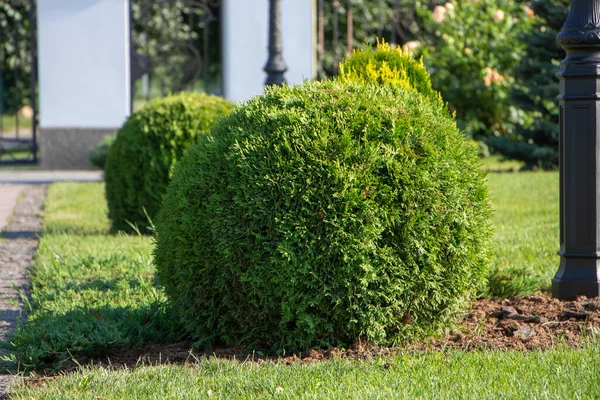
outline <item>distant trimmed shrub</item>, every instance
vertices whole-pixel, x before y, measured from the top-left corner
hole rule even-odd
[[[340,63],[338,80],[359,83],[392,84],[405,89],[413,89],[430,98],[440,99],[439,93],[432,89],[429,73],[424,66],[421,60],[417,61],[407,52],[403,51],[400,47],[393,47],[384,41],[378,43],[376,49],[369,47],[362,50],[355,50],[353,54],[347,57]]]
[[[476,149],[466,141],[442,103],[429,100],[418,93],[391,86],[349,84],[337,81],[309,82],[302,86],[269,88],[264,95],[250,100],[216,123],[209,135],[202,137],[178,162],[156,222],[155,260],[158,280],[192,336],[208,344],[243,345],[256,348],[293,350],[347,344],[359,339],[375,344],[392,344],[417,332],[439,327],[463,301],[482,286],[488,262],[491,211]]]
[[[108,205],[108,213],[113,231],[133,231],[132,224],[143,232],[149,227],[148,218],[154,218],[158,211],[175,163],[192,143],[196,142],[198,137],[209,129],[217,117],[227,114],[234,106],[224,98],[197,93],[181,93],[152,101],[142,109],[132,114],[118,133],[110,149],[105,170],[106,194]]]
[[[110,148],[115,138],[114,136],[110,135],[105,137],[97,144],[93,147],[91,151],[89,156],[89,160],[92,165],[97,167],[101,169],[104,169]]]

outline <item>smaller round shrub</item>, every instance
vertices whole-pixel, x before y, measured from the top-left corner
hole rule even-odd
[[[159,281],[187,329],[197,339],[231,345],[292,350],[350,344],[362,338],[373,344],[389,345],[423,331],[439,328],[465,299],[484,284],[490,238],[490,209],[485,182],[476,149],[463,137],[442,102],[430,100],[413,90],[403,90],[393,85],[353,84],[338,81],[309,82],[301,86],[269,88],[264,96],[255,97],[218,122],[178,161],[156,224],[155,262]]]
[[[372,83],[380,85],[391,84],[406,89],[413,89],[427,97],[434,99],[440,99],[439,93],[432,89],[429,73],[424,66],[421,60],[417,61],[408,53],[403,51],[400,47],[393,47],[384,41],[377,43],[376,49],[369,47],[362,50],[356,50],[340,63],[338,80],[363,84]]]
[[[101,169],[104,169],[109,150],[113,142],[115,137],[111,135],[105,137],[98,143],[92,149],[89,156],[89,160],[91,164]]]
[[[109,152],[105,169],[106,195],[112,231],[122,230],[131,233],[136,225],[143,233],[149,226],[149,219],[154,218],[158,211],[175,163],[192,143],[196,142],[198,136],[207,131],[218,117],[227,114],[234,106],[228,101],[219,97],[198,93],[182,93],[154,100],[130,116],[124,125],[118,132]]]

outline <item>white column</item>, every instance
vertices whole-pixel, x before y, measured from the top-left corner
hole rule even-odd
[[[40,159],[43,168],[68,169],[87,167],[89,149],[106,134],[117,130],[124,122],[130,113],[131,96],[130,71],[130,33],[129,0],[37,0],[40,131]]]
[[[40,104],[40,127],[111,127],[120,126],[128,115],[130,110],[129,35],[129,4],[128,0],[37,0],[38,18],[39,72]]]
[[[268,0],[223,0],[222,13],[223,88],[225,97],[234,102],[241,102],[263,92],[266,75],[263,69],[268,57]],[[282,0],[282,18],[283,56],[288,69],[285,75],[286,80],[290,85],[302,83],[304,79],[313,79],[316,74],[315,51],[315,0]]]

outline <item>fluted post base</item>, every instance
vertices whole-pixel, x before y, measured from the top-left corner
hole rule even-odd
[[[561,31],[557,36],[557,40],[568,54],[561,64],[561,70],[558,74],[560,85],[559,103],[560,107],[560,250],[561,261],[559,269],[552,281],[552,296],[562,299],[573,299],[578,296],[599,297],[600,291],[600,108],[600,0],[572,0],[570,13]]]

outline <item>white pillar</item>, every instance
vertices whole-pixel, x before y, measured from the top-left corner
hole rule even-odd
[[[223,0],[222,8],[223,80],[224,97],[235,102],[241,102],[263,92],[266,75],[263,69],[268,57],[268,0]],[[288,69],[284,77],[289,85],[302,83],[304,79],[313,79],[316,74],[315,49],[315,0],[282,0],[282,19],[283,57]]]
[[[40,158],[42,167],[64,169],[88,167],[88,150],[107,133],[116,131],[129,116],[131,102],[129,0],[37,0],[39,84],[40,112]]]

